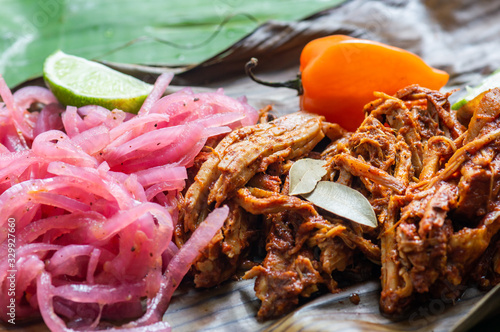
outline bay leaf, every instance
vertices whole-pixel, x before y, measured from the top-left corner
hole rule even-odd
[[[316,186],[316,185],[327,172],[327,171],[324,167],[327,161],[308,158],[304,158],[297,161],[293,164],[289,172],[290,176],[290,182],[289,189],[290,195],[297,195],[310,193]]]
[[[319,181],[313,191],[307,194],[301,195],[306,199],[315,205],[334,214],[360,224],[372,227],[377,227],[378,223],[375,213],[369,201],[359,192],[347,186],[329,181]]]

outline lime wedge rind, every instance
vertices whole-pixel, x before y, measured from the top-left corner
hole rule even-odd
[[[86,105],[99,105],[111,109],[117,108],[129,112],[136,113],[140,108],[145,99],[152,90],[153,86],[128,75],[121,73],[102,64],[71,55],[66,54],[61,51],[57,51],[46,59],[44,66],[44,78],[47,84],[56,97],[62,104],[80,107]]]
[[[452,110],[458,110],[463,106],[483,92],[491,89],[496,87],[500,87],[500,68],[491,74],[482,81],[478,86],[474,87],[466,86],[466,94],[463,98],[452,105]]]

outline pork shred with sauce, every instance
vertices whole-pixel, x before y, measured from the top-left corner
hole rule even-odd
[[[255,278],[255,292],[261,303],[257,316],[262,320],[280,316],[291,311],[304,300],[325,292],[339,292],[343,287],[360,281],[379,277],[382,285],[379,309],[385,314],[400,317],[425,296],[458,299],[465,286],[475,282],[486,289],[498,283],[500,275],[500,242],[497,234],[500,227],[500,147],[500,89],[493,89],[477,98],[466,110],[452,111],[448,99],[450,93],[442,93],[413,85],[400,90],[393,96],[375,92],[376,99],[365,106],[365,119],[355,132],[348,132],[316,115],[300,112],[269,121],[262,117],[259,124],[235,130],[211,149],[199,155],[189,187],[185,192],[180,226],[176,228],[176,241],[180,246],[197,227],[200,221],[213,209],[224,204],[230,207],[230,216],[191,269],[196,287],[210,287],[241,275],[241,269],[245,270],[243,278]],[[369,200],[379,221],[377,229],[363,226],[319,209],[304,199],[288,195],[289,170],[294,161],[306,157],[326,160],[328,171],[323,180],[334,181],[358,190]]]

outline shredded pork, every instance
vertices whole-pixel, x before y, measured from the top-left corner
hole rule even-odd
[[[384,314],[401,316],[421,298],[418,294],[456,299],[465,285],[475,282],[487,289],[500,281],[500,242],[497,234],[500,229],[500,144],[500,89],[492,89],[473,102],[471,115],[458,117],[456,111],[450,110],[449,95],[414,85],[401,90],[393,96],[376,92],[377,99],[365,106],[366,118],[355,132],[347,132],[315,115],[299,112],[272,121],[238,129],[224,138],[205,158],[185,194],[184,211],[177,237],[179,243],[185,241],[196,228],[200,220],[216,207],[227,203],[232,213],[221,231],[198,259],[192,270],[197,287],[211,287],[236,276],[243,263],[253,259],[254,265],[242,278],[255,278],[255,292],[262,303],[257,317],[262,320],[283,315],[294,309],[301,301],[326,291],[338,293],[345,285],[380,276],[382,287],[380,309]],[[374,229],[341,218],[320,209],[302,198],[288,195],[289,170],[294,161],[306,157],[327,160],[328,172],[324,179],[341,183],[359,191],[369,200],[379,221],[379,226]]]

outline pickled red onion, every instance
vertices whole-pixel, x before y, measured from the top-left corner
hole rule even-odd
[[[122,331],[169,331],[169,325],[161,320],[174,291],[199,253],[210,241],[227,217],[228,207],[221,207],[211,213],[182,248],[178,249],[171,240],[178,215],[179,192],[184,188],[187,177],[186,167],[191,165],[209,137],[222,135],[243,124],[254,124],[257,120],[257,112],[244,101],[225,96],[222,92],[196,94],[187,89],[162,98],[173,75],[165,74],[160,76],[137,116],[93,105],[78,108],[70,106],[63,108],[48,89],[37,87],[22,88],[13,95],[0,75],[0,128],[0,274],[0,317],[7,322],[9,318],[5,309],[9,303],[7,271],[14,268],[8,265],[9,239],[16,235],[16,293],[14,297],[17,320],[40,315],[52,331],[68,331],[103,328],[118,318],[132,321],[118,329]],[[147,297],[147,308],[143,313],[141,301]],[[32,106],[39,107],[41,111],[30,111]]]
[[[170,83],[174,76],[172,73],[164,73],[159,76],[154,85],[153,89],[144,102],[139,111],[137,115],[143,115],[148,114],[151,108],[154,104],[163,94]]]

